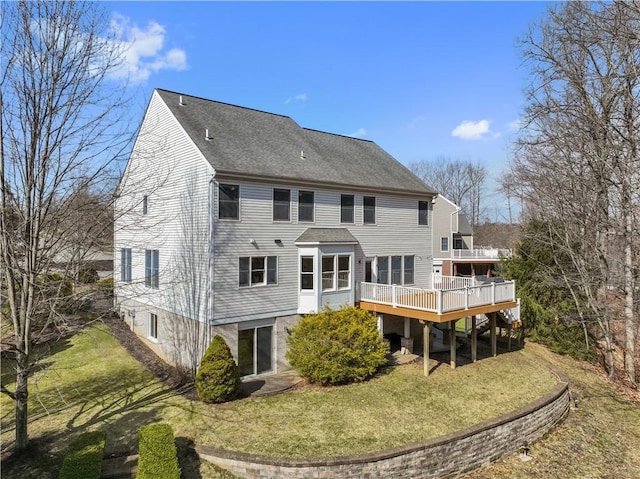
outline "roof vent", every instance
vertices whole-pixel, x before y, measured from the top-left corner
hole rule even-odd
[[[185,106],[186,104],[183,99],[183,97],[181,94],[179,97],[179,105],[181,106]]]
[[[212,135],[211,137],[210,134],[208,127],[206,130],[205,128],[205,140],[209,141],[213,139]]]
[[[301,150],[300,155],[300,159],[304,160],[306,158],[304,154],[304,152],[305,151]]]

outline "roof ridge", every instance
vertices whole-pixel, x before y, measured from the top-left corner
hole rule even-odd
[[[277,116],[288,119],[295,122],[295,120],[289,116],[281,114],[244,106],[221,101],[215,100],[210,99],[189,94],[173,91],[161,88],[155,88],[155,90],[160,91],[166,92],[172,94],[193,98],[199,100],[218,104],[242,109],[270,115]]]
[[[304,130],[335,136],[351,139],[355,140],[368,142],[371,143],[375,143],[373,140],[365,139],[352,136],[348,135],[330,132],[328,132],[312,128],[302,127],[300,127]]]

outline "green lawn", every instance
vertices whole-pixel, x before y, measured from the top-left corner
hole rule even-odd
[[[443,363],[427,378],[423,377],[421,364],[393,368],[367,383],[335,388],[307,387],[271,397],[244,399],[221,405],[211,406],[189,401],[166,387],[122,349],[104,326],[94,326],[61,345],[50,359],[50,364],[35,375],[31,384],[29,434],[58,457],[72,439],[86,430],[103,429],[107,434],[106,454],[137,450],[137,430],[141,425],[159,421],[171,423],[179,440],[249,452],[297,457],[327,456],[372,451],[419,441],[453,431],[520,407],[549,391],[558,379],[535,361],[542,349],[528,347],[523,351],[506,353],[452,370]],[[13,439],[13,409],[9,398],[1,397],[0,402],[3,447]],[[200,468],[201,477],[223,477],[208,467],[203,463]],[[45,477],[36,462],[33,477]],[[45,467],[50,469],[57,459],[50,459]],[[9,365],[3,360],[3,385],[5,370]],[[3,465],[3,474],[11,473]],[[19,477],[30,477],[23,471]]]

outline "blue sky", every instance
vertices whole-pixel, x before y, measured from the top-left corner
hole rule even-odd
[[[128,45],[126,69],[122,73],[130,76],[140,117],[153,89],[157,87],[289,116],[304,127],[373,140],[404,164],[434,160],[442,156],[482,162],[495,179],[508,164],[510,143],[525,100],[522,91],[527,81],[516,39],[544,15],[549,3],[539,2],[119,2],[105,3],[121,41]],[[490,218],[495,220],[502,198],[487,196]]]

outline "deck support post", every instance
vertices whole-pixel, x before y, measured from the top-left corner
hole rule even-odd
[[[410,330],[411,320],[409,317],[405,317],[404,320],[404,338],[409,338],[411,337]]]
[[[450,330],[449,334],[450,338],[450,364],[452,369],[456,369],[456,345],[457,347],[456,338],[456,320],[452,320],[454,321],[450,321]]]
[[[383,316],[382,314],[378,314],[377,317],[377,328],[379,332],[380,336],[382,336],[384,335]]]
[[[471,315],[471,355],[472,361],[474,364],[477,360],[477,319],[475,315]]]
[[[423,353],[424,375],[428,377],[430,370],[429,352],[430,346],[430,340],[431,322],[427,320],[424,325],[423,332]]]
[[[512,330],[512,325],[510,324],[509,323],[507,327],[508,335],[508,350],[511,351]]]
[[[492,352],[492,356],[496,357],[497,353],[497,349],[496,326],[496,313],[491,313],[490,316],[490,335]]]

